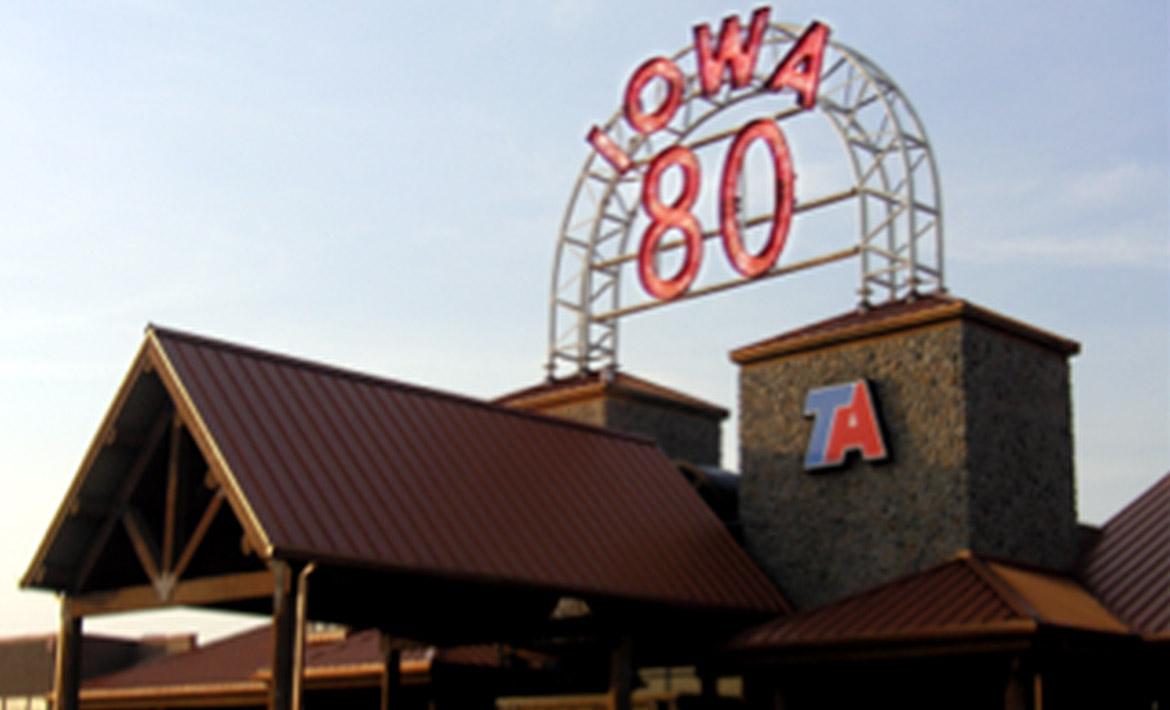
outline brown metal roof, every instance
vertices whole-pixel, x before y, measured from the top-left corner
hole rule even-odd
[[[783,599],[654,444],[649,441],[157,327],[148,332],[165,377],[193,413],[191,417],[246,508],[256,535],[268,544],[263,554],[458,580],[495,582],[560,592],[698,608],[762,612],[784,610]]]
[[[235,683],[251,680],[257,671],[270,664],[272,652],[271,626],[265,625],[186,652],[164,656],[139,664],[118,672],[84,681],[84,688],[115,688],[177,686]]]
[[[271,625],[265,625],[188,651],[150,660],[121,671],[85,681],[84,688],[90,698],[109,698],[116,694],[157,692],[169,688],[191,692],[198,688],[207,693],[217,688],[223,692],[266,692],[272,653]],[[341,676],[379,678],[382,668],[379,633],[374,629],[350,633],[310,635],[306,651],[306,675],[308,679]],[[406,649],[400,656],[400,671],[404,676],[428,672],[436,661],[453,665],[490,667],[499,665],[499,647],[485,644],[441,649],[422,647]]]
[[[520,409],[539,410],[549,406],[592,398],[602,395],[622,396],[653,401],[711,416],[725,418],[730,415],[727,409],[679,391],[621,371],[611,372],[590,372],[554,380],[503,395],[492,401],[497,404]]]
[[[1123,634],[1129,630],[1072,580],[1058,575],[1030,570],[1005,563],[986,561],[964,552],[957,559],[864,592],[835,603],[768,622],[738,636],[730,646],[736,650],[757,650],[879,642],[899,642],[980,636],[1028,635],[1042,625]]]
[[[1103,526],[1100,536],[1083,561],[1082,576],[1089,588],[1115,613],[1139,632],[1149,635],[1170,635],[1170,472],[1119,512]]]
[[[733,350],[729,356],[736,363],[745,364],[772,357],[885,334],[902,330],[961,318],[971,320],[1026,339],[1066,355],[1076,354],[1081,347],[1078,343],[960,299],[941,294],[935,294],[897,301],[852,311]]]

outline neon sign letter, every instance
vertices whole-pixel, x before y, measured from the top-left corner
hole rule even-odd
[[[778,65],[768,83],[768,87],[775,92],[787,87],[797,91],[799,105],[806,110],[814,107],[819,86],[824,51],[828,40],[829,28],[818,21],[810,26]]]
[[[696,58],[703,94],[709,96],[715,94],[723,83],[726,67],[730,67],[733,88],[741,88],[747,85],[756,66],[760,44],[769,19],[770,9],[764,6],[753,13],[748,39],[741,41],[741,27],[739,17],[734,15],[725,18],[721,27],[717,53],[712,51],[710,27],[704,23],[694,28]]]
[[[793,185],[794,175],[789,149],[780,128],[772,120],[760,119],[747,124],[737,135],[730,149],[724,168],[720,191],[720,220],[725,251],[734,268],[746,277],[751,278],[766,272],[777,260],[785,244],[791,221],[794,203]],[[745,248],[736,213],[737,184],[746,152],[751,143],[758,139],[762,139],[772,155],[775,172],[775,211],[768,241],[758,255],[753,255]]]
[[[685,80],[679,67],[669,59],[658,57],[649,60],[640,66],[631,77],[625,92],[624,103],[624,114],[627,121],[634,129],[643,134],[650,134],[666,126],[673,117],[680,105],[685,87]],[[650,113],[644,111],[641,98],[644,89],[655,78],[665,81],[667,85],[667,93],[665,98],[657,109]]]
[[[755,119],[735,132],[724,163],[719,190],[719,220],[724,249],[733,268],[749,280],[767,273],[777,262],[785,246],[794,210],[794,173],[790,151],[781,129],[774,119]],[[643,289],[656,299],[667,301],[684,294],[695,280],[702,260],[703,228],[692,209],[699,195],[699,162],[691,148],[676,142],[645,162],[635,163],[624,149],[595,125],[588,134],[588,143],[620,174],[645,168],[641,206],[650,220],[638,249],[638,273]],[[765,6],[754,11],[746,34],[738,15],[727,16],[721,25],[717,45],[713,46],[711,27],[705,23],[694,27],[694,45],[697,80],[703,96],[715,97],[727,81],[733,90],[747,89],[752,81],[771,10]],[[668,127],[686,98],[687,77],[673,60],[655,56],[636,68],[626,85],[623,101],[623,115],[629,126],[644,137]],[[757,140],[763,141],[773,160],[775,201],[772,225],[767,242],[756,255],[747,251],[736,208],[739,178],[749,147]],[[796,91],[798,104],[804,111],[815,107],[829,28],[815,21],[793,45],[766,80],[754,89],[761,94],[790,89]],[[667,232],[681,231],[686,254],[676,275],[666,278],[658,275],[655,258]],[[659,189],[663,172],[675,165],[683,170],[683,190],[673,204],[664,204]],[[656,80],[665,83],[666,93],[655,108],[647,109],[642,100],[646,87]]]
[[[805,470],[822,469],[842,464],[850,451],[858,451],[866,461],[880,461],[888,458],[888,451],[878,420],[868,382],[863,380],[823,387],[809,391],[805,399],[804,414],[815,418],[804,463]]]
[[[697,198],[700,180],[700,166],[692,150],[676,145],[664,151],[652,161],[643,184],[642,204],[652,219],[643,236],[639,253],[639,277],[644,288],[653,295],[665,301],[687,290],[697,274],[702,251],[702,234],[698,221],[691,212]],[[683,265],[675,276],[669,279],[661,278],[654,267],[654,255],[662,239],[671,228],[681,230],[685,236],[686,253]],[[683,174],[683,184],[681,192],[673,204],[667,205],[661,201],[660,188],[662,174],[672,166],[681,167]]]

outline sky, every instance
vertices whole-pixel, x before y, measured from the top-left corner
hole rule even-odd
[[[58,622],[54,597],[16,588],[149,324],[159,323],[473,396],[489,397],[538,382],[544,375],[548,292],[557,228],[588,150],[584,134],[615,111],[630,72],[648,58],[687,46],[692,25],[750,13],[754,6],[682,0],[399,3],[180,3],[128,0],[86,3],[6,3],[0,6],[0,520],[0,636],[51,632]],[[795,0],[771,5],[774,21],[829,24],[834,39],[862,52],[895,79],[925,124],[941,174],[949,289],[953,294],[1081,342],[1084,351],[1071,360],[1078,502],[1081,519],[1099,525],[1170,469],[1170,20],[1164,0],[985,2]],[[854,272],[828,268],[641,315],[622,323],[622,368],[735,409],[736,375],[728,350],[854,307]],[[257,620],[170,612],[87,621],[87,630],[128,634],[192,629],[212,637]],[[724,435],[725,464],[736,466],[734,418]]]

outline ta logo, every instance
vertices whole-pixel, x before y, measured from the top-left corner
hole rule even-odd
[[[875,409],[869,383],[863,379],[855,381],[818,388],[808,392],[804,406],[804,415],[814,417],[814,423],[804,463],[805,470],[821,469],[841,465],[850,451],[858,451],[866,461],[881,461],[888,458],[888,451]]]

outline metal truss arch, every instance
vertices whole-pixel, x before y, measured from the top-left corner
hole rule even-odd
[[[729,131],[696,136],[715,116],[741,103],[774,95],[765,88],[772,65],[764,56],[779,60],[801,36],[803,27],[771,23],[763,35],[756,72],[744,88],[726,86],[713,96],[704,95],[695,70],[694,47],[686,46],[671,57],[685,75],[685,88],[679,109],[666,127],[645,136],[627,126],[620,107],[600,129],[631,159],[631,167],[621,172],[595,151],[590,152],[578,176],[562,220],[554,256],[549,311],[547,372],[552,379],[563,369],[581,373],[618,366],[618,321],[624,316],[674,301],[622,304],[622,275],[637,259],[637,242],[630,239],[640,206],[641,177],[653,155],[676,144],[697,150],[730,137]],[[774,276],[855,256],[859,262],[858,300],[862,306],[924,292],[944,290],[941,192],[936,164],[922,122],[896,83],[866,56],[833,40],[826,47],[815,110],[824,115],[843,146],[852,185],[796,204],[797,214],[852,200],[856,202],[858,235],[857,246],[794,264],[777,265],[761,276]],[[744,284],[747,278],[697,287],[677,301]],[[778,123],[803,112],[792,108],[769,113]],[[659,252],[681,247],[679,240],[664,243]],[[703,241],[719,236],[718,230],[703,229]],[[748,226],[765,218],[740,216]]]

